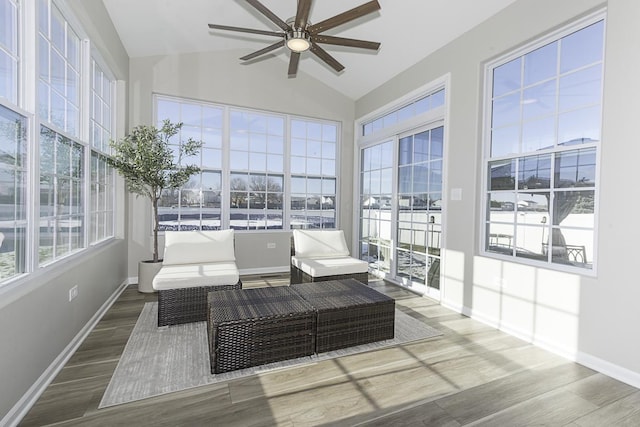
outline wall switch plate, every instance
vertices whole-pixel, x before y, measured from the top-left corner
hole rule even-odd
[[[275,249],[276,247],[276,243],[274,242],[271,242],[267,243],[267,248],[270,249]]]
[[[76,285],[69,289],[69,300],[70,302],[78,296],[78,286]]]

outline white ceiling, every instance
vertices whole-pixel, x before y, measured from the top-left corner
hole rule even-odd
[[[378,53],[362,49],[323,45],[324,49],[346,67],[341,73],[337,73],[308,51],[302,54],[298,73],[304,72],[356,100],[383,83],[515,1],[511,0],[379,0],[381,10],[327,31],[328,35],[382,42]],[[240,50],[241,56],[260,49],[279,40],[274,37],[229,31],[209,30],[208,23],[273,31],[280,31],[278,27],[243,0],[103,0],[130,58],[192,52],[206,52],[226,50]],[[367,0],[315,0],[312,6],[309,20],[314,24],[367,2]],[[295,15],[297,0],[260,0],[263,4],[284,21]],[[282,74],[287,74],[288,54],[287,48],[280,48],[253,61],[282,61]]]

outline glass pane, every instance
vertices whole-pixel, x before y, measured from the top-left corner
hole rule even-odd
[[[173,121],[179,121],[180,117],[180,103],[165,99],[158,99],[157,104],[157,114],[159,125],[165,119],[169,119]]]
[[[431,109],[436,108],[442,105],[444,105],[445,97],[445,90],[441,89],[430,96]]]
[[[322,163],[321,159],[309,158],[307,158],[307,173],[313,175],[320,175],[321,173]]]
[[[266,170],[270,172],[284,172],[284,163],[283,165],[284,160],[282,155],[267,155],[267,168]]]
[[[412,170],[411,166],[406,166],[398,168],[398,193],[410,193],[412,188]]]
[[[548,236],[548,230],[544,227],[525,226],[519,224],[516,228],[516,256],[519,257],[547,261],[545,236]]]
[[[489,208],[488,219],[492,222],[507,222],[511,223],[515,221],[514,216],[516,201],[516,196],[515,192],[493,192],[489,194]]]
[[[561,39],[560,70],[562,73],[602,60],[603,50],[603,34],[604,22],[600,21]]]
[[[429,160],[429,140],[430,132],[426,131],[415,135],[414,137],[413,158],[413,162],[417,163],[422,162]]]
[[[240,170],[249,170],[249,160],[247,152],[237,151],[230,151],[230,163],[231,169]]]
[[[496,157],[504,155],[517,153],[520,152],[520,126],[511,126],[509,127],[494,129],[493,128],[491,138],[491,156]]]
[[[291,122],[291,134],[292,138],[300,138],[305,139],[306,137],[306,123],[300,120],[292,119]]]
[[[544,116],[556,113],[556,79],[543,83],[524,90],[523,101],[523,119],[528,119],[540,116]]]
[[[523,132],[522,139],[522,153],[528,153],[546,149],[553,148],[556,140],[555,128],[556,128],[556,116],[551,116],[545,118],[524,123],[522,131]]]
[[[559,225],[565,227],[578,227],[591,229],[595,227],[594,218],[594,209],[595,191],[557,191],[554,195],[553,226]]]
[[[566,152],[556,155],[554,183],[555,188],[580,187],[591,186],[595,185],[596,154],[595,149],[588,149],[586,150],[579,150]]]
[[[303,139],[293,139],[292,137],[291,144],[291,155],[305,156],[306,154],[306,141]]]
[[[413,163],[412,155],[413,157],[413,136],[405,137],[399,140],[399,165],[405,165]]]
[[[558,43],[554,42],[533,51],[524,56],[524,85],[527,86],[550,78],[556,75],[557,65],[557,53]]]
[[[593,260],[594,230],[589,230],[564,228],[553,228],[552,241],[552,263],[565,264],[591,269]]]
[[[380,160],[379,167],[384,168],[389,168],[393,166],[393,142],[387,142],[380,145]]]
[[[599,104],[601,96],[602,69],[601,65],[597,65],[565,76],[560,79],[560,86],[559,109],[563,111],[591,104]]]
[[[496,97],[518,89],[522,86],[521,71],[521,58],[518,58],[505,64],[495,68],[493,72],[493,96]]]
[[[513,94],[494,99],[492,113],[492,127],[499,127],[518,122],[520,118],[521,95],[519,91]]]
[[[267,152],[271,154],[284,154],[284,139],[280,136],[268,136],[267,143]]]
[[[432,129],[431,132],[430,150],[429,155],[430,153],[430,159],[434,160],[435,159],[441,159],[443,156],[443,135],[444,127],[437,127],[439,128]]]
[[[518,189],[542,189],[550,187],[551,175],[551,155],[543,155],[541,156],[532,156],[519,159],[518,170]]]
[[[514,235],[515,229],[514,224],[502,224],[490,223],[487,228],[488,234],[486,242],[486,251],[509,255],[513,255],[514,246]]]
[[[515,189],[516,174],[516,163],[515,159],[509,159],[505,160],[495,161],[489,163],[489,190],[506,190]]]

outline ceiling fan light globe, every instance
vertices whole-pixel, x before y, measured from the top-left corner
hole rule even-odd
[[[286,44],[289,49],[294,52],[303,52],[309,49],[311,45],[309,38],[309,34],[304,31],[300,29],[295,29],[287,35]]]
[[[295,52],[302,52],[307,50],[311,47],[309,41],[303,38],[291,38],[287,40],[287,47],[291,50]]]

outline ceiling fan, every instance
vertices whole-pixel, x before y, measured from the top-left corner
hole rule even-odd
[[[377,0],[373,0],[313,25],[308,19],[312,0],[298,0],[296,15],[286,21],[282,20],[257,0],[245,0],[262,14],[277,25],[283,31],[270,31],[213,24],[208,24],[210,29],[225,30],[272,36],[282,38],[278,42],[240,58],[244,61],[250,60],[281,47],[287,47],[291,52],[288,70],[289,77],[296,77],[301,52],[308,50],[338,72],[343,70],[344,66],[317,44],[327,44],[376,50],[380,48],[380,43],[320,34],[323,32],[378,10],[382,7]]]

